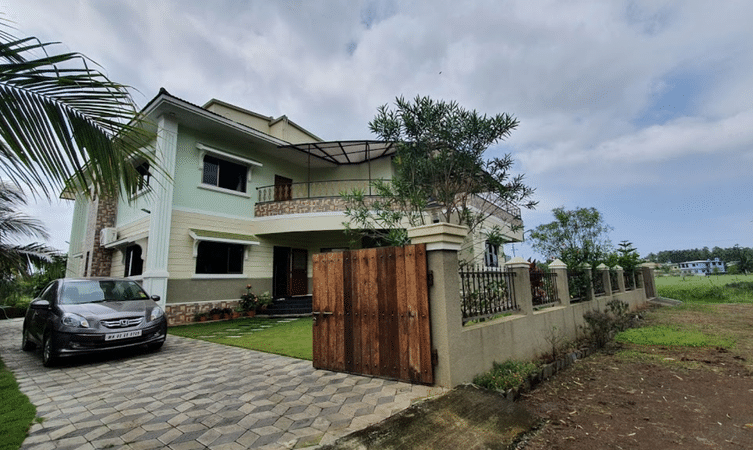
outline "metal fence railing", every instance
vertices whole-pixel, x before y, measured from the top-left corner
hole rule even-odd
[[[590,294],[591,282],[589,274],[586,270],[580,269],[567,269],[568,280],[568,284],[570,296],[570,303],[577,303],[591,300],[590,299]]]
[[[508,312],[517,311],[519,308],[515,300],[513,277],[516,274],[499,269],[464,265],[459,268],[459,273],[461,284],[461,304],[463,325],[470,321],[481,321]]]
[[[554,305],[559,303],[559,299],[556,284],[556,273],[535,272],[531,271],[530,276],[531,285],[532,305],[535,308],[541,308]]]
[[[625,285],[625,290],[628,291],[634,290],[636,286],[635,281],[635,273],[632,271],[626,271],[623,273]]]
[[[619,292],[619,289],[617,272],[613,270],[610,270],[609,273],[610,277],[610,281],[612,293]]]
[[[606,295],[606,291],[604,283],[604,278],[600,270],[592,277],[592,282],[594,294],[595,297],[603,296]]]

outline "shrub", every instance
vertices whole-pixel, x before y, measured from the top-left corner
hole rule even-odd
[[[501,364],[496,362],[493,363],[493,368],[489,371],[474,377],[473,383],[477,385],[488,389],[500,391],[505,391],[511,388],[519,386],[533,373],[537,370],[537,366],[530,362],[519,362],[509,360]]]
[[[622,331],[630,327],[631,323],[631,318],[628,312],[629,305],[625,302],[615,299],[607,303],[609,313],[596,310],[586,312],[583,316],[586,323],[586,331],[593,344],[598,348],[603,348],[611,338],[614,332]]]

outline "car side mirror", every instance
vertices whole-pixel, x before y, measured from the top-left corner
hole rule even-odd
[[[159,302],[160,300],[160,296],[158,295],[151,295],[150,297],[152,301]]]
[[[30,308],[38,310],[45,310],[50,308],[50,304],[48,300],[40,299],[39,299],[32,301],[30,304]]]

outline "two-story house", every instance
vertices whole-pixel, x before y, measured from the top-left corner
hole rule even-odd
[[[119,276],[140,280],[149,294],[159,295],[173,323],[187,321],[198,306],[231,306],[250,284],[255,292],[269,291],[276,299],[311,293],[311,254],[361,246],[344,233],[345,206],[339,194],[357,187],[368,192],[371,180],[392,178],[394,147],[389,143],[368,140],[326,142],[285,117],[271,118],[213,99],[202,107],[173,96],[163,89],[142,111],[156,131],[156,139],[150,146],[165,173],[151,169],[146,162],[132,161],[142,176],[141,191],[131,198],[89,200],[81,195],[67,194],[75,203],[68,262],[68,276]],[[522,230],[512,230],[511,224],[521,225],[519,208],[501,203],[485,227],[499,226],[510,241],[520,241]],[[469,247],[483,260],[496,262],[497,247],[484,244],[482,227]]]

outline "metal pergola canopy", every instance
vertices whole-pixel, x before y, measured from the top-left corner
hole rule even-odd
[[[360,140],[358,141],[339,141],[303,143],[278,146],[278,149],[294,149],[314,157],[339,165],[358,164],[380,158],[395,153],[396,149],[394,143],[390,142],[371,140]]]

